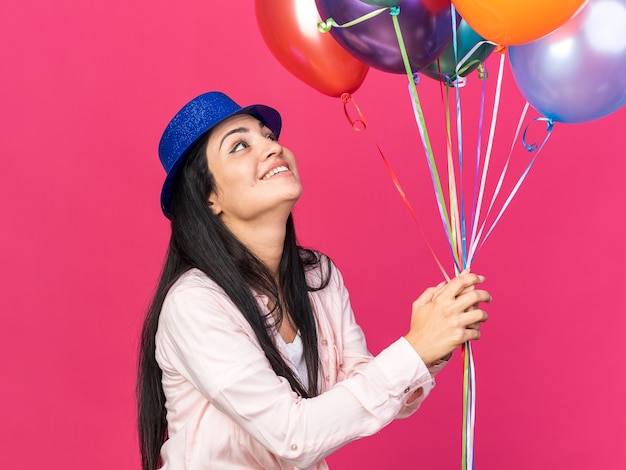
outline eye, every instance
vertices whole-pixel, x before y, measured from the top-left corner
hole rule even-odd
[[[278,140],[274,133],[270,131],[268,131],[265,137],[269,140],[273,141],[277,141]]]
[[[241,141],[236,142],[229,152],[230,154],[243,150],[248,147],[248,143],[244,140],[239,140]]]

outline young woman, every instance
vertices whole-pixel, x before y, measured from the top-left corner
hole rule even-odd
[[[162,276],[143,328],[138,377],[138,420],[143,469],[325,469],[324,457],[353,440],[373,434],[397,418],[411,415],[434,387],[434,376],[459,344],[480,338],[479,327],[488,317],[477,305],[491,300],[488,292],[474,288],[484,278],[467,272],[448,282],[427,290],[413,303],[410,330],[374,358],[367,350],[363,332],[356,323],[340,273],[326,256],[297,246],[291,210],[302,191],[294,154],[278,142],[282,122],[277,110],[259,104],[242,108],[223,93],[211,92],[196,97],[184,106],[166,127],[158,153],[167,173],[161,196],[162,212],[171,219],[171,240]]]

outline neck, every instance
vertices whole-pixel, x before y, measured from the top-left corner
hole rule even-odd
[[[281,258],[282,256],[286,231],[286,223],[287,217],[278,219],[272,218],[253,221],[255,222],[231,224],[226,219],[224,222],[233,234],[258,258],[269,268],[272,273],[277,277]]]

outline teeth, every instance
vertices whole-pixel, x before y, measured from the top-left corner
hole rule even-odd
[[[289,168],[285,166],[281,166],[272,170],[266,174],[263,178],[264,180],[268,179],[273,176],[279,173],[286,172],[284,171],[289,171]]]

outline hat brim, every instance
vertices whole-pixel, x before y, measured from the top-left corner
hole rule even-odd
[[[215,123],[203,131],[198,138],[197,138],[186,147],[168,173],[163,185],[161,195],[161,207],[164,214],[168,219],[171,219],[171,192],[178,170],[188,155],[191,149],[200,141],[217,125],[229,118],[237,115],[246,114],[250,115],[258,119],[266,125],[275,135],[278,139],[282,126],[282,119],[279,113],[275,109],[265,105],[255,104],[240,109],[225,116],[219,121]]]

